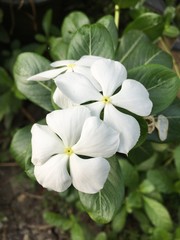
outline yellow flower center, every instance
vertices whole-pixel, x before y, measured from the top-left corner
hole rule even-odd
[[[73,151],[71,147],[67,147],[67,149],[66,147],[64,151],[66,155],[67,154],[69,157],[72,153],[73,155]]]
[[[73,63],[69,64],[67,64],[67,68],[69,69],[73,69],[76,65]]]
[[[110,103],[111,101],[110,97],[107,96],[103,96],[102,100],[101,101],[106,104]]]

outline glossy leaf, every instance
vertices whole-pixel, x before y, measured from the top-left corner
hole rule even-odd
[[[169,126],[168,130],[167,139],[163,142],[171,142],[180,141],[180,130],[179,132],[180,126],[180,100],[178,99],[176,99],[168,108],[163,111],[158,114],[160,114],[164,115],[168,120],[169,122]],[[148,138],[149,140],[157,142],[161,142],[159,138],[156,129],[153,133],[148,136]]]
[[[173,226],[173,223],[168,211],[167,210],[163,205],[155,200],[152,199],[147,197],[143,197],[144,203],[144,207],[147,214],[153,225],[159,228],[161,228],[165,230],[171,230]]]
[[[172,59],[170,55],[164,52],[152,43],[149,39],[143,32],[137,30],[133,30],[126,33],[122,36],[118,50],[116,54],[116,59],[120,61],[129,70],[135,67],[143,65],[152,64],[160,64],[167,67],[172,68]]]
[[[173,189],[173,182],[171,178],[168,174],[168,171],[167,171],[163,169],[152,169],[154,170],[149,170],[147,173],[147,177],[149,181],[153,184],[158,191],[164,193],[172,193]]]
[[[180,177],[180,146],[179,146],[175,148],[173,153],[175,162],[176,169]]]
[[[79,11],[75,11],[73,12],[72,12],[64,18],[64,21],[63,21],[61,30],[63,39],[66,42],[70,42],[71,38],[72,38],[74,33],[82,26],[90,23],[88,17],[83,13]]]
[[[110,222],[121,206],[124,195],[124,185],[122,176],[118,161],[117,161],[116,157],[113,157],[109,159],[110,166],[111,164],[111,169],[107,180],[105,184],[103,189],[99,192],[95,194],[87,194],[79,192],[80,199],[85,209],[93,220],[100,223],[106,223]]]
[[[122,173],[125,185],[126,186],[131,189],[132,189],[136,188],[139,182],[139,178],[138,173],[134,166],[129,163],[128,159],[125,159],[125,160],[120,157],[119,162],[120,165],[122,170]]]
[[[86,55],[95,55],[113,59],[114,55],[114,49],[112,40],[111,36],[109,32],[102,24],[96,23],[97,24],[90,25],[86,25],[80,28],[74,35],[70,43],[68,51],[68,58],[71,59],[79,59],[81,56]]]
[[[106,27],[110,34],[113,42],[114,48],[116,50],[118,43],[118,33],[117,28],[115,24],[113,16],[109,15],[108,15],[106,16],[105,16],[98,20],[98,23],[102,24],[105,28]]]
[[[168,240],[174,240],[173,234],[169,232],[168,231],[161,228],[158,228],[154,229],[152,236],[152,238],[150,239],[155,240],[161,240],[159,239]]]
[[[18,90],[22,93],[30,100],[34,103],[48,111],[54,110],[53,109],[51,102],[51,90],[48,86],[49,83],[50,85],[50,81],[45,83],[32,81],[28,81],[27,78],[38,73],[49,69],[49,61],[43,57],[37,54],[33,53],[23,53],[18,56],[18,57],[14,66],[14,71],[13,69],[14,76]]]
[[[118,232],[117,233],[122,231],[126,223],[127,215],[126,207],[124,206],[123,206],[119,213],[115,216],[112,222],[112,228],[114,232]]]
[[[72,220],[54,212],[46,211],[43,213],[43,217],[46,222],[50,225],[54,227],[56,227],[60,228],[65,231],[71,228],[73,224]]]
[[[44,31],[47,37],[48,35],[49,37],[51,25],[52,23],[52,13],[53,15],[52,9],[49,9],[45,14],[43,18],[42,25]]]
[[[68,47],[68,43],[63,40],[62,38],[58,38],[52,37],[50,40],[50,54],[52,58],[54,61],[58,60],[62,60],[67,59],[67,53]]]
[[[143,31],[144,33],[148,35],[148,37],[152,40],[154,40],[160,36],[161,36],[164,28],[164,20],[162,16],[158,14],[152,12],[148,12],[141,15],[132,22],[128,24],[128,25],[125,30],[125,32],[127,32],[131,30],[135,30],[135,29]]]
[[[136,80],[140,82],[145,86],[149,93],[151,101],[153,102],[153,106],[152,113],[150,114],[155,114],[160,112],[166,108],[172,103],[176,96],[179,86],[179,80],[175,73],[171,70],[163,66],[159,65],[149,65],[145,66],[139,67],[133,69],[129,71],[128,78],[131,78]]]
[[[31,126],[27,126],[23,128],[18,130],[14,135],[11,143],[10,150],[11,153],[13,157],[16,161],[24,170],[30,178],[34,180],[35,178],[33,173],[33,169],[34,169],[33,165],[31,162],[31,131],[30,133]]]

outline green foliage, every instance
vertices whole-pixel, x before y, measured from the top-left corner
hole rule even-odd
[[[160,64],[169,68],[172,68],[172,61],[171,56],[164,52],[151,42],[147,36],[142,32],[137,30],[131,30],[124,34],[120,40],[120,44],[118,50],[116,54],[116,59],[118,60],[125,65],[125,67],[129,70],[138,66],[140,66],[150,64]]]
[[[62,36],[65,42],[70,42],[75,32],[83,26],[90,23],[88,17],[83,13],[79,11],[75,11],[66,16],[62,24],[61,30]]]
[[[21,100],[16,97],[18,94],[18,92],[15,86],[13,81],[4,68],[0,67],[0,122],[5,116],[10,115],[11,115],[17,112],[19,109],[21,105]]]
[[[71,40],[68,50],[67,58],[72,59],[79,59],[81,56],[86,55],[95,55],[104,57],[109,58],[114,58],[114,48],[112,38],[108,30],[102,24],[98,23],[90,25],[86,25],[82,27],[76,32]]]
[[[51,225],[54,226],[58,227],[65,231],[69,230],[72,227],[73,223],[71,219],[70,218],[66,218],[63,216],[62,216],[59,214],[53,212],[47,211],[46,210],[43,214],[43,217],[46,222]]]
[[[173,153],[174,156],[175,164],[177,172],[180,178],[180,146],[177,146],[174,151],[174,155]]]
[[[106,223],[110,222],[121,206],[123,200],[124,194],[124,186],[123,179],[122,177],[120,168],[116,157],[111,157],[109,161],[111,167],[109,175],[104,187],[101,191],[95,194],[87,194],[79,192],[80,199],[85,209],[93,220],[100,223]]]
[[[47,83],[42,84],[41,82],[35,82],[26,80],[31,76],[42,71],[50,69],[49,68],[49,61],[45,59],[45,58],[34,53],[23,53],[18,56],[18,57],[16,62],[14,66],[14,76],[17,86],[18,90],[24,94],[27,98],[41,107],[50,112],[53,108],[51,102],[51,90],[48,86]]]
[[[125,32],[136,29],[139,30],[143,31],[151,40],[155,40],[157,38],[162,34],[164,27],[164,22],[163,17],[158,14],[154,13],[144,13],[138,17],[126,27]]]
[[[180,141],[180,135],[179,131],[180,125],[180,101],[177,97],[177,99],[175,99],[171,105],[163,111],[158,114],[161,114],[168,118],[169,124],[167,139],[164,141],[167,142],[175,142]],[[149,138],[151,141],[160,142],[160,140],[158,136],[156,131],[154,131],[149,137]]]
[[[129,71],[129,78],[135,79],[142,83],[147,89],[149,92],[151,101],[153,102],[153,107],[151,115],[152,114],[156,114],[161,111],[168,107],[173,101],[175,99],[177,92],[179,88],[179,80],[175,73],[171,70],[161,65],[150,65],[149,63],[149,65],[137,67]]]
[[[98,23],[102,24],[109,32],[112,39],[113,44],[114,46],[114,50],[116,50],[118,43],[118,35],[117,28],[115,24],[114,19],[111,15],[107,15],[109,16],[105,16],[98,20]]]
[[[156,128],[146,139],[147,127],[145,119],[137,119],[141,127],[141,136],[137,145],[125,156],[120,154],[108,160],[111,166],[110,174],[103,189],[98,194],[89,194],[67,191],[57,197],[62,198],[74,209],[65,215],[46,210],[43,215],[46,222],[51,225],[64,231],[68,231],[72,240],[91,239],[99,240],[116,239],[120,236],[124,239],[143,240],[179,240],[180,234],[179,228],[175,229],[180,220],[178,216],[179,206],[176,202],[172,204],[171,197],[176,200],[179,196],[180,190],[180,149],[179,145],[180,137],[180,101],[177,95],[180,86],[178,77],[173,70],[173,61],[171,56],[160,49],[154,41],[163,36],[175,37],[179,34],[179,30],[174,24],[176,8],[172,7],[167,7],[162,15],[153,12],[148,9],[138,0],[129,1],[113,0],[119,6],[123,15],[123,8],[128,8],[125,13],[134,17],[132,21],[128,19],[122,35],[117,28],[111,15],[102,16],[97,22],[91,24],[88,16],[82,12],[78,11],[72,12],[65,17],[61,26],[56,27],[52,25],[53,15],[52,9],[45,13],[42,22],[43,33],[36,34],[35,38],[38,42],[21,47],[20,42],[12,42],[12,56],[6,63],[9,69],[16,59],[13,70],[15,83],[3,66],[0,70],[0,121],[8,114],[17,112],[23,99],[26,99],[47,111],[51,111],[55,108],[50,99],[55,87],[53,81],[39,82],[27,81],[28,77],[51,68],[49,64],[51,60],[78,59],[84,55],[95,55],[115,59],[125,65],[128,71],[128,77],[139,81],[148,89],[153,105],[152,114],[156,124],[158,115],[162,115],[168,118],[169,124],[167,138],[164,142],[169,144],[163,145]],[[10,148],[12,156],[25,171],[30,178],[34,180],[33,167],[31,160],[31,140],[30,125],[17,130],[13,137]],[[84,227],[80,214],[84,215],[83,211],[87,212],[92,219],[98,223],[95,230],[96,234],[92,233]],[[9,36],[0,25],[0,41],[6,44],[9,40]],[[135,227],[130,227],[131,221],[135,221]],[[177,223],[173,222],[171,215],[177,219]],[[125,229],[130,229],[128,235]],[[43,56],[50,57],[50,61]],[[152,144],[157,141],[161,144]],[[126,189],[124,197],[124,185]],[[142,231],[141,236],[138,234]]]
[[[32,165],[31,160],[31,131],[30,133],[31,126],[27,126],[21,129],[20,129],[14,134],[13,139],[11,143],[10,150],[13,157],[24,170],[29,177],[34,180],[35,179],[33,171],[34,169],[33,163]]]
[[[143,197],[145,210],[147,214],[153,225],[159,228],[161,228],[168,231],[169,230],[171,230],[173,226],[173,223],[171,218],[166,208],[160,203],[155,200],[148,197]]]

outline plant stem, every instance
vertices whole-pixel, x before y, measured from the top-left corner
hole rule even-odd
[[[174,69],[178,77],[180,78],[180,74],[178,66],[173,56],[165,42],[161,36],[160,41],[160,43],[162,47],[162,49],[172,56],[173,64]]]
[[[120,16],[120,7],[117,3],[115,6],[115,9],[114,20],[117,27],[118,28],[119,28]]]

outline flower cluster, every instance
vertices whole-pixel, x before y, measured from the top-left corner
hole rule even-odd
[[[72,184],[77,189],[82,192],[93,194],[101,190],[106,182],[110,169],[110,163],[104,158],[109,158],[117,152],[127,154],[136,144],[140,136],[140,127],[138,122],[134,116],[136,115],[144,117],[149,115],[152,109],[152,104],[147,90],[141,83],[133,79],[127,79],[127,72],[125,67],[119,62],[96,56],[84,56],[77,61],[71,60],[57,61],[51,64],[54,69],[33,75],[27,80],[42,81],[53,79],[57,87],[53,95],[53,100],[61,110],[56,110],[48,114],[46,118],[47,125],[34,124],[32,128],[32,162],[35,166],[34,173],[37,180],[42,186],[60,192],[65,191]]]

